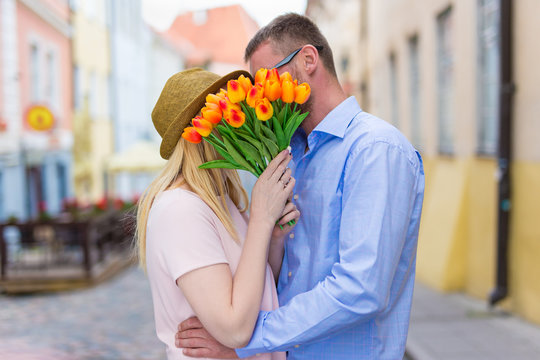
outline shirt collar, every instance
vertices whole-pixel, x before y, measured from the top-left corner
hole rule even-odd
[[[354,96],[350,96],[331,111],[326,116],[316,127],[312,132],[323,132],[338,137],[343,138],[346,130],[353,118],[362,111]]]

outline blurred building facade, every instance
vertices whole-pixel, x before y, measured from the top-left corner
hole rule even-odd
[[[221,75],[240,69],[247,69],[247,65],[243,59],[244,51],[249,41],[259,28],[256,22],[250,17],[241,5],[232,5],[203,10],[186,12],[178,16],[164,35],[172,42],[185,49],[188,53],[186,57],[186,67],[198,66]]]
[[[67,0],[1,0],[0,5],[0,137],[0,221],[13,216],[19,219],[33,218],[45,213],[53,215],[61,210],[63,200],[72,194],[71,180],[72,160],[71,150],[73,145],[72,118],[71,30],[69,22],[69,5]]]
[[[135,148],[140,148],[141,143],[160,141],[151,121],[151,112],[157,98],[156,89],[161,90],[165,82],[169,77],[183,68],[182,56],[174,46],[170,45],[144,23],[141,14],[141,0],[125,1],[108,1],[110,17],[111,87],[111,95],[114,141],[114,148],[116,153],[121,154],[129,152]],[[117,171],[111,181],[112,191],[115,195],[125,200],[131,200],[142,193],[150,182],[153,176],[152,172],[141,171],[137,172],[127,171]]]
[[[353,67],[359,67],[360,98],[363,108],[395,125],[402,130],[423,155],[426,174],[426,189],[417,260],[417,280],[443,291],[462,291],[485,300],[495,286],[497,245],[498,207],[511,205],[508,256],[508,296],[502,306],[536,323],[540,323],[540,261],[540,230],[536,218],[540,211],[540,147],[536,135],[540,133],[539,102],[540,91],[536,85],[540,72],[536,64],[539,52],[535,37],[540,26],[535,17],[540,11],[540,2],[533,0],[513,1],[513,73],[516,89],[513,100],[512,123],[513,160],[511,164],[512,194],[510,203],[498,204],[497,190],[500,174],[497,161],[497,150],[499,142],[499,108],[501,52],[501,0],[496,0],[340,0],[349,5],[341,7],[341,12],[348,13],[353,5],[366,12],[365,17],[360,13],[342,15],[365,20],[360,26],[360,59]],[[347,32],[358,33],[358,26],[340,29],[345,35],[335,38],[334,48],[346,47],[349,40]],[[334,1],[314,1],[315,5],[334,6]],[[314,21],[328,23],[323,15],[318,15]]]
[[[109,19],[105,0],[72,0],[70,4],[71,10],[71,20],[73,32],[72,49],[73,64],[74,130],[75,145],[73,150],[74,162],[74,187],[76,198],[85,203],[93,202],[104,196],[106,183],[106,162],[113,152],[113,126],[111,113],[112,103],[110,97],[111,77]]]

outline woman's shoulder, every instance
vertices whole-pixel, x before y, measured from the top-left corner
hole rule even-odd
[[[150,211],[155,214],[160,213],[173,213],[177,215],[181,214],[192,215],[200,214],[201,215],[210,215],[213,213],[210,207],[196,194],[188,190],[178,187],[164,191],[157,196]]]

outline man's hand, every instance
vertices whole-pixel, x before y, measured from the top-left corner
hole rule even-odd
[[[226,347],[213,338],[204,328],[202,324],[197,317],[192,317],[182,322],[178,327],[178,331],[175,335],[175,343],[176,347],[183,348],[183,353],[188,356],[198,358],[206,357],[207,358],[234,359],[238,359],[236,352],[232,349]]]

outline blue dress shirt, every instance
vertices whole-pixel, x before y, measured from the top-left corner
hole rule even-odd
[[[420,155],[396,128],[372,115],[362,111],[354,97],[350,97],[329,113],[308,137],[300,128],[295,134],[291,143],[294,164],[291,165],[296,180],[294,200],[301,213],[301,218],[286,243],[283,263],[278,284],[280,308],[269,312],[261,311],[251,340],[247,347],[237,350],[238,356],[243,357],[265,352],[288,351],[288,359],[392,359],[402,359],[405,350],[414,282],[417,241],[424,190],[424,173]]]

